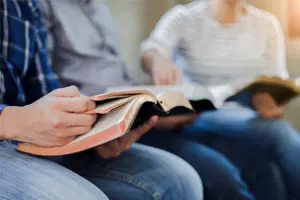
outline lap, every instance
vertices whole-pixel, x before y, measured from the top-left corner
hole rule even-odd
[[[140,142],[149,145],[157,147],[166,150],[179,156],[185,160],[195,168],[203,181],[206,197],[208,199],[213,199],[223,197],[226,199],[252,199],[251,195],[247,187],[248,186],[258,199],[266,199],[265,197],[276,199],[282,199],[283,193],[278,186],[282,184],[282,178],[277,172],[277,165],[271,161],[261,152],[257,154],[258,151],[252,151],[242,145],[234,144],[232,142],[224,143],[219,139],[216,146],[209,146],[199,143],[199,141],[188,138],[183,135],[171,133],[172,132],[157,130],[151,130],[148,134],[144,135]],[[264,188],[263,193],[261,188]],[[229,198],[228,194],[232,195]],[[274,174],[274,167],[276,171]],[[276,192],[273,191],[275,187]]]
[[[172,133],[167,131],[157,130],[154,129],[145,135],[143,137],[140,141],[141,143],[149,145],[166,150],[182,158],[194,167],[200,176],[203,182],[204,186],[206,190],[206,198],[211,199],[222,197],[228,197],[228,199],[252,199],[250,193],[248,193],[246,184],[244,182],[241,178],[240,170],[234,166],[225,156],[207,146],[179,135],[175,135]]]
[[[107,199],[104,193],[112,200],[123,199],[131,199],[135,198],[142,199],[177,199],[178,196],[182,199],[202,199],[202,185],[199,177],[192,167],[181,159],[167,152],[150,147],[136,144],[128,151],[123,153],[118,158],[105,160],[87,152],[67,156],[48,158],[39,158],[20,153],[15,151],[15,146],[7,142],[2,142],[0,145],[0,197],[8,199],[26,199],[30,200],[43,199],[47,200],[58,199],[70,199],[74,200],[79,199]]]
[[[263,119],[258,116],[256,111],[246,108],[238,108],[236,109],[223,109],[215,111],[207,112],[201,114],[193,125],[187,128],[183,134],[200,142],[208,138],[212,147],[224,155],[243,171],[244,176],[248,183],[255,182],[254,187],[258,188],[256,183],[267,185],[270,188],[269,195],[281,193],[276,185],[282,185],[284,179],[282,177],[286,176],[288,171],[297,171],[298,163],[293,161],[294,157],[299,154],[300,138],[297,131],[287,122],[282,119]],[[253,170],[257,175],[253,175]],[[275,188],[276,192],[273,192]],[[266,194],[267,192],[262,193]]]
[[[122,153],[119,157],[111,159],[104,160],[95,155],[82,153],[63,158],[62,163],[66,166],[101,188],[110,199],[132,199],[132,196],[138,196],[142,199],[163,199],[167,196],[171,199],[176,199],[183,195],[181,199],[201,199],[202,193],[202,186],[199,177],[193,168],[180,158],[169,153],[155,148],[139,144],[135,144],[127,151]],[[183,190],[187,194],[180,194]],[[193,187],[188,186],[193,184]]]
[[[0,143],[0,198],[15,200],[41,200],[39,199],[48,200],[74,200],[89,199],[106,200],[107,198],[102,191],[88,181],[71,171],[53,162],[40,158],[35,157],[20,153],[15,151],[15,146],[5,141]]]
[[[180,135],[177,135],[171,132],[167,131],[158,130],[152,129],[150,132],[143,136],[140,142],[145,144],[166,150],[179,156],[187,161],[198,171],[202,173],[208,169],[221,168],[218,170],[210,170],[213,171],[218,171],[223,170],[223,174],[226,170],[228,173],[237,172],[239,171],[222,155],[216,151],[205,145],[201,144],[198,142],[185,137]],[[204,168],[201,171],[200,168]]]
[[[244,146],[253,150],[256,149],[260,151],[268,151],[276,146],[280,145],[291,138],[299,137],[296,130],[287,122],[282,119],[263,119],[258,116],[256,111],[246,108],[238,108],[234,109],[222,109],[215,111],[205,112],[199,115],[195,123],[183,131],[185,135],[195,139],[201,140],[209,137],[210,140],[227,142],[231,144],[235,144],[239,146]]]

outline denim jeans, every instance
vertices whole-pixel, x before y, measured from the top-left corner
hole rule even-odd
[[[159,135],[153,130],[141,139],[141,143],[154,146],[171,152],[183,158],[194,167],[201,177],[204,185],[205,200],[243,200],[247,199],[268,200],[281,200],[286,198],[284,192],[279,190],[276,184],[275,175],[282,172],[290,194],[297,199],[300,199],[300,162],[297,158],[300,154],[300,138],[297,133],[288,123],[281,120],[265,120],[258,118],[257,113],[249,109],[243,108],[236,109],[227,109],[202,113],[198,118],[194,124],[179,133],[173,133],[161,130]]]
[[[213,141],[212,146],[224,155],[225,155],[237,166],[244,171],[250,170],[254,168],[259,169],[264,169],[266,161],[271,161],[278,165],[280,170],[282,173],[285,180],[287,189],[290,195],[289,199],[300,199],[300,162],[298,158],[300,154],[300,135],[289,123],[281,119],[265,119],[259,118],[256,112],[247,108],[238,108],[234,109],[225,109],[204,113],[200,115],[195,123],[184,131],[185,135],[196,140],[201,141],[205,138],[209,141]],[[264,176],[263,172],[260,176]]]
[[[150,132],[143,136],[139,142],[145,144],[166,150],[179,156],[185,160],[195,168],[202,180],[204,188],[204,200],[254,200],[254,198],[249,190],[247,185],[242,178],[240,170],[236,167],[223,155],[209,147],[198,142],[187,138],[182,135],[178,135],[171,132],[160,130],[151,130]]]
[[[202,187],[200,179],[198,175],[193,168],[181,159],[167,152],[135,143],[132,148],[117,158],[107,160],[101,159],[93,153],[88,151],[81,153],[60,157],[45,158],[32,156],[15,151],[16,146],[6,141],[0,142],[0,199],[19,200],[80,200],[84,199],[93,200],[105,200],[109,199],[114,200],[131,200],[135,199],[152,200],[202,200]]]

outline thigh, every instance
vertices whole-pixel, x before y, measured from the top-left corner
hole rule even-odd
[[[0,144],[0,198],[14,200],[70,200],[80,200],[84,199],[99,200],[107,200],[107,197],[95,186],[83,178],[67,169],[57,164],[47,160],[20,153],[15,151],[15,146],[8,142],[2,141]]]
[[[200,178],[193,168],[180,158],[169,153],[155,148],[139,144],[134,144],[128,151],[124,152],[117,158],[105,160],[92,153],[85,152],[80,154],[76,154],[70,157],[65,157],[63,160],[64,165],[87,179],[100,188],[111,200],[130,200],[135,199],[154,200],[170,200],[177,199],[202,200],[202,186]]]
[[[230,138],[231,139],[240,140],[239,136],[240,137],[244,138],[256,122],[258,118],[258,116],[256,112],[250,109],[246,108],[235,108],[231,109],[222,109],[214,111],[210,111],[201,113],[193,124],[186,128],[183,133],[196,138],[199,138],[199,135],[204,135],[211,134],[215,137],[222,137],[222,139]]]
[[[184,135],[202,142],[205,138],[209,138],[211,144],[220,144],[224,147],[223,150],[234,151],[236,155],[240,152],[240,156],[244,156],[246,155],[252,157],[259,155],[260,158],[265,157],[284,157],[288,156],[286,152],[291,151],[295,151],[299,152],[300,137],[297,131],[287,122],[281,119],[263,119],[257,116],[256,112],[247,108],[237,108],[235,109],[223,109],[210,112],[206,112],[200,115],[193,125],[184,130]],[[236,152],[237,148],[241,151]]]
[[[247,185],[242,179],[239,171],[226,157],[210,148],[197,142],[169,132],[164,131],[152,130],[143,137],[140,142],[149,145],[163,149],[175,154],[181,157],[194,167],[202,179],[205,191],[205,199],[232,199],[230,200],[254,199],[248,190]]]
[[[242,147],[244,146],[252,150],[267,151],[274,146],[275,133],[269,133],[275,131],[273,127],[276,123],[277,125],[279,120],[266,120],[258,117],[257,113],[253,110],[246,108],[237,108],[235,109],[222,109],[215,111],[205,112],[199,115],[195,123],[190,126],[184,130],[183,134],[196,140],[201,141],[206,138],[210,139],[212,143],[221,141],[226,142],[230,145],[234,144]]]
[[[296,155],[296,151],[295,144],[299,141],[299,137],[293,128],[286,122],[280,119],[268,120],[262,119],[258,117],[256,112],[250,109],[244,108],[237,109],[227,109],[203,113],[192,126],[188,127],[183,134],[200,142],[204,141],[208,138],[210,146],[220,152],[233,162],[237,166],[241,169],[243,175],[249,184],[251,188],[260,199],[267,196],[273,199],[280,199],[283,195],[283,189],[279,189],[284,183],[283,176],[277,174],[283,174],[285,166],[297,168],[290,162],[285,162],[285,165],[278,161]],[[272,169],[277,168],[278,173]],[[265,188],[263,193],[260,188]]]

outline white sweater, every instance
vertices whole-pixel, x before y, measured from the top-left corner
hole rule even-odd
[[[258,75],[276,75],[284,78],[288,78],[288,74],[286,68],[285,48],[284,39],[279,23],[275,16],[267,12],[246,4],[246,14],[240,17],[236,23],[227,25],[221,24],[209,17],[207,10],[207,3],[198,1],[185,5],[177,5],[165,14],[160,20],[151,35],[141,46],[142,53],[151,49],[156,49],[164,56],[172,59],[175,49],[179,49],[186,58],[188,66],[184,71],[191,79],[191,81],[215,88],[224,88],[220,90],[225,90],[225,86],[229,85],[233,88],[240,87],[246,82],[251,80]],[[226,96],[233,92],[226,90]]]

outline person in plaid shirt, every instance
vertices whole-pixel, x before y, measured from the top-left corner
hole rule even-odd
[[[0,0],[0,69],[0,105],[1,109],[0,122],[0,198],[14,200],[53,199],[57,200],[96,199],[108,199],[106,195],[113,199],[181,199],[202,200],[201,182],[196,172],[185,162],[179,158],[161,150],[136,144],[121,155],[118,154],[126,149],[142,135],[155,125],[158,117],[154,116],[147,123],[117,140],[95,148],[93,150],[67,156],[48,158],[30,156],[16,151],[16,143],[25,142],[41,146],[61,146],[73,140],[76,136],[89,131],[97,116],[83,113],[94,108],[95,104],[79,92],[75,86],[60,88],[56,76],[52,71],[49,64],[46,47],[46,30],[40,20],[39,8],[34,0]],[[110,160],[104,158],[113,156],[118,156]]]

